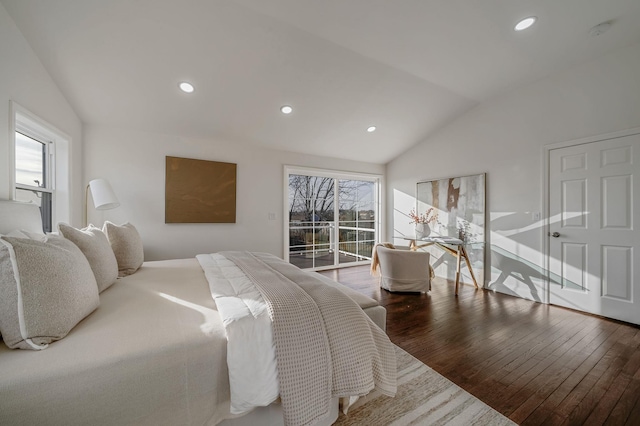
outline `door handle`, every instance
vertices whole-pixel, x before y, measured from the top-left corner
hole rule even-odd
[[[554,233],[550,233],[549,235],[555,238],[556,238],[560,237],[560,233],[558,232],[552,232]]]

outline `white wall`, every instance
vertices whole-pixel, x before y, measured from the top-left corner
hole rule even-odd
[[[71,186],[69,190],[71,217],[65,219],[76,225],[81,224],[82,182],[82,152],[81,147],[82,125],[80,120],[48,74],[6,11],[0,3],[0,199],[8,199],[12,191],[10,182],[9,135],[9,101],[12,100],[71,137],[70,157],[71,169]]]
[[[135,132],[102,126],[85,126],[85,181],[100,177],[108,179],[119,199],[121,206],[113,210],[101,211],[90,210],[90,220],[97,224],[107,220],[117,223],[132,222],[143,237],[146,260],[154,260],[191,257],[200,253],[209,253],[221,250],[250,250],[268,252],[279,256],[283,256],[283,225],[284,165],[291,165],[378,174],[384,174],[384,166],[244,146],[240,144],[216,140],[199,140],[147,132]],[[237,163],[237,216],[235,224],[164,224],[165,156],[171,156]],[[276,213],[276,220],[268,220],[268,213]]]
[[[412,234],[405,215],[414,204],[416,181],[487,172],[488,243],[490,268],[486,268],[486,282],[488,286],[502,292],[536,300],[546,300],[540,279],[544,272],[543,267],[541,222],[532,220],[532,212],[542,211],[542,149],[544,145],[628,129],[640,126],[640,44],[636,44],[529,85],[482,104],[455,120],[436,134],[387,164],[388,223],[387,235]]]

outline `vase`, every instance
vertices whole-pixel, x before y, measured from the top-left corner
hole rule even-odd
[[[417,241],[418,240],[420,240],[429,236],[431,232],[431,231],[430,227],[428,223],[417,223],[415,227],[415,232]]]

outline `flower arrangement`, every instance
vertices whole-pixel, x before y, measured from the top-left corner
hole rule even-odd
[[[417,214],[415,209],[412,209],[409,214],[410,219],[412,220],[408,223],[423,224],[428,224],[437,220],[438,215],[436,210],[432,207],[425,212],[421,214]]]

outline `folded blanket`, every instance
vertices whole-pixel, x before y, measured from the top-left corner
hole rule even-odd
[[[379,267],[379,261],[377,253],[377,247],[380,246],[391,249],[395,249],[395,247],[392,243],[388,243],[384,242],[386,243],[379,243],[374,246],[372,253],[372,260],[370,268],[370,272],[371,276],[380,276]]]
[[[225,257],[233,262],[253,283],[265,301],[272,324],[280,394],[286,424],[297,425],[313,424],[316,420],[328,413],[332,397],[341,397],[365,395],[375,388],[387,396],[394,396],[396,389],[396,365],[394,348],[385,333],[371,321],[355,302],[339,290],[325,284],[314,276],[269,254],[241,252],[221,252]]]

